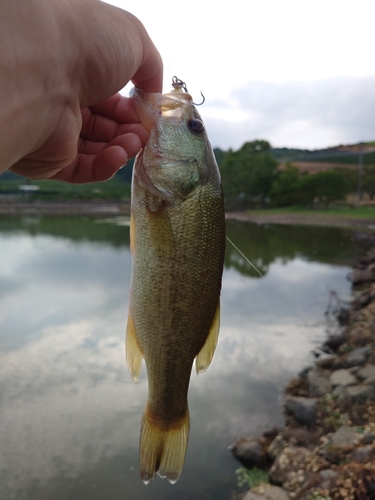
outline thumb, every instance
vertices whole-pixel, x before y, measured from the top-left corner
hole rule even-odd
[[[86,14],[84,28],[81,33],[81,43],[84,47],[80,54],[83,59],[83,80],[81,86],[81,109],[105,100],[119,91],[130,81],[147,92],[160,92],[162,88],[163,63],[160,55],[142,23],[131,13],[100,1],[90,1],[90,12]]]

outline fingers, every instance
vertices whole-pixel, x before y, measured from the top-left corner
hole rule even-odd
[[[135,156],[142,146],[140,139],[136,134],[129,133],[115,138],[110,144],[105,146],[101,151],[95,152],[96,148],[101,148],[98,144],[88,146],[83,141],[79,148],[84,151],[85,147],[92,148],[89,154],[80,152],[72,163],[61,170],[50,179],[54,179],[72,183],[85,183],[105,181],[109,179],[127,162],[128,158]]]
[[[88,141],[109,142],[119,135],[122,135],[126,133],[136,133],[140,138],[143,145],[145,143],[148,137],[148,133],[144,126],[140,123],[138,118],[134,123],[126,123],[127,117],[128,116],[124,115],[125,123],[120,120],[116,121],[100,114],[92,113],[92,108],[88,108],[82,111],[82,128],[80,134],[81,138]]]
[[[87,108],[93,113],[109,118],[118,122],[119,123],[139,123],[140,120],[133,106],[133,101],[129,98],[124,97],[118,93],[103,101]],[[87,111],[83,110],[82,113]]]

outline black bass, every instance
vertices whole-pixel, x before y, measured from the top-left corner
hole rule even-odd
[[[132,89],[133,104],[142,122],[151,134],[146,146],[137,156],[133,170],[130,235],[133,263],[126,345],[127,364],[134,381],[138,381],[143,357],[146,361],[149,388],[148,399],[142,421],[140,443],[140,475],[146,484],[158,474],[173,483],[177,481],[183,468],[189,432],[189,416],[187,396],[192,366],[195,359],[197,373],[205,371],[211,362],[218,339],[220,308],[219,303],[225,246],[225,229],[224,206],[219,170],[202,121],[183,83],[175,79],[175,88],[168,94],[148,94],[138,89]]]

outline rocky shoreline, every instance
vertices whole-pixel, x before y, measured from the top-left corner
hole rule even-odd
[[[349,304],[341,303],[338,297],[332,294],[328,313],[335,314],[341,325],[340,331],[331,336],[313,353],[315,358],[311,366],[306,367],[285,389],[284,407],[285,413],[285,427],[281,429],[271,429],[259,437],[242,438],[230,447],[233,454],[247,469],[262,469],[268,472],[269,483],[262,483],[245,493],[241,500],[365,500],[375,498],[375,247],[356,263],[351,275],[355,299]]]

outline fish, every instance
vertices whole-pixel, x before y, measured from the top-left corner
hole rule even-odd
[[[142,123],[149,130],[149,138],[145,146],[138,154],[134,164],[132,182],[130,232],[130,247],[132,255],[132,273],[126,334],[126,360],[132,378],[136,383],[139,379],[143,358],[146,364],[148,380],[148,397],[141,424],[140,441],[140,475],[146,485],[158,474],[173,484],[178,480],[183,468],[188,440],[190,421],[187,396],[194,359],[197,373],[205,371],[210,364],[217,344],[220,320],[220,297],[225,247],[225,226],[224,203],[219,170],[202,120],[184,83],[174,77],[174,89],[168,93],[147,93],[137,87],[131,90],[131,98]]]

